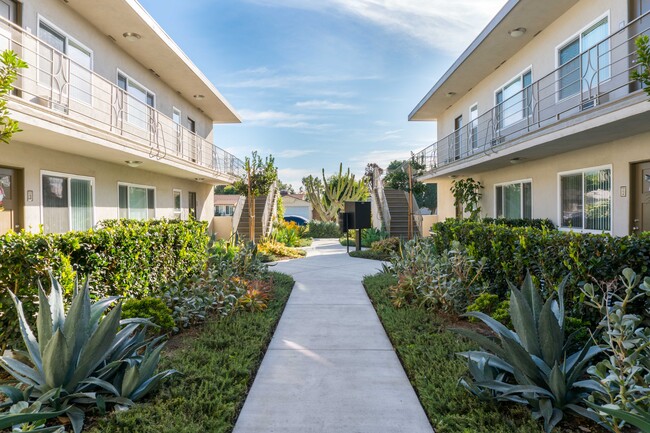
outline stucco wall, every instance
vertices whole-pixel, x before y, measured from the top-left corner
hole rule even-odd
[[[46,171],[90,177],[94,178],[95,187],[94,194],[95,200],[94,219],[95,223],[104,219],[114,219],[118,217],[118,182],[122,182],[155,187],[156,218],[174,218],[173,207],[173,189],[182,190],[182,218],[186,219],[188,215],[188,192],[196,192],[198,216],[202,221],[212,221],[213,211],[213,189],[211,185],[150,172],[137,168],[132,168],[125,165],[119,165],[44,148],[12,140],[10,152],[5,152],[0,161],[1,166],[24,170],[24,186],[23,197],[27,196],[26,191],[33,191],[33,201],[25,202],[24,215],[25,228],[37,232],[41,222],[41,171]]]
[[[497,69],[489,74],[477,85],[457,102],[447,109],[437,120],[438,141],[452,133],[454,129],[454,119],[462,114],[465,125],[469,120],[469,108],[478,102],[479,116],[495,106],[495,92],[511,81],[519,74],[532,67],[532,80],[536,81],[557,69],[557,48],[563,45],[580,32],[607,14],[609,14],[610,35],[627,23],[628,13],[628,2],[623,0],[582,0],[539,34],[529,43]]]
[[[171,119],[173,106],[181,110],[183,125],[187,127],[187,116],[196,121],[197,134],[205,138],[212,138],[213,125],[211,119],[202,113],[187,100],[177,94],[176,91],[157,78],[145,67],[132,57],[123,51],[104,34],[99,31],[90,23],[59,0],[26,0],[23,4],[23,15],[22,20],[23,26],[34,35],[38,35],[38,24],[39,16],[93,51],[93,71],[113,83],[116,83],[118,69],[147,88],[155,94],[155,107]]]
[[[218,217],[213,217],[212,224],[212,233],[214,233],[218,239],[230,239],[232,232],[233,216],[220,216]]]
[[[621,236],[629,234],[631,197],[631,164],[650,160],[650,133],[648,133],[545,158],[516,164],[496,170],[475,174],[473,178],[482,182],[484,186],[482,204],[483,216],[495,217],[495,184],[532,179],[532,204],[533,218],[549,218],[557,224],[559,220],[559,182],[558,173],[582,169],[612,165],[612,191],[613,195],[612,210],[612,234]],[[450,189],[452,180],[448,177],[439,177],[428,182],[438,183],[438,213],[441,221],[456,216]],[[626,187],[627,193],[625,197],[621,197],[621,187]]]

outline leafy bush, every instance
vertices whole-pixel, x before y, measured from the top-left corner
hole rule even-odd
[[[308,236],[315,238],[332,238],[337,239],[341,237],[341,232],[337,223],[333,222],[325,222],[321,221],[311,220],[308,225]]]
[[[471,259],[458,242],[453,242],[450,249],[439,254],[429,247],[429,242],[424,239],[416,239],[406,243],[401,250],[401,256],[394,255],[391,261],[393,271],[400,281],[391,290],[391,295],[395,306],[399,307],[409,304],[416,304],[436,310],[448,312],[463,313],[476,294],[481,292],[482,288],[476,284],[483,270],[483,262]]]
[[[479,312],[484,313],[503,324],[509,327],[511,326],[510,314],[509,313],[510,304],[509,300],[500,300],[499,296],[489,293],[481,293],[466,309],[467,312]],[[472,321],[476,321],[476,319],[471,318]]]
[[[601,352],[597,346],[586,345],[576,353],[568,353],[570,346],[565,337],[565,327],[564,290],[566,279],[557,288],[557,301],[552,295],[544,303],[540,292],[528,273],[520,290],[511,285],[510,311],[514,332],[484,313],[470,312],[468,316],[482,320],[499,337],[496,341],[476,332],[463,329],[455,330],[460,334],[469,337],[486,351],[470,351],[461,353],[468,361],[473,379],[465,378],[461,382],[470,392],[483,398],[490,396],[497,400],[530,405],[533,410],[533,417],[543,419],[545,432],[550,433],[562,419],[566,410],[594,419],[595,415],[579,405],[597,384],[592,381],[581,381],[591,359]]]
[[[139,318],[144,318],[149,320],[155,325],[164,333],[171,331],[174,326],[174,320],[172,317],[171,311],[163,300],[159,298],[150,297],[146,297],[142,299],[128,299],[122,303],[122,319]]]
[[[589,399],[597,405],[622,411],[632,416],[639,416],[650,411],[650,402],[648,398],[648,381],[650,377],[650,329],[644,326],[644,317],[636,314],[630,314],[629,307],[638,299],[650,297],[650,278],[643,279],[627,267],[619,279],[598,285],[586,284],[583,289],[587,304],[599,311],[603,318],[598,329],[606,359],[589,369],[589,373],[599,386]],[[616,433],[622,432],[625,417],[615,415],[599,410],[603,422]]]
[[[650,233],[624,237],[615,237],[605,234],[585,234],[527,227],[519,227],[463,221],[448,220],[434,225],[434,236],[430,237],[433,250],[444,251],[452,241],[458,241],[464,246],[471,257],[487,259],[480,281],[489,286],[489,291],[505,300],[508,290],[508,280],[520,285],[529,270],[544,292],[558,285],[566,275],[570,275],[567,287],[567,305],[569,315],[595,326],[600,320],[599,314],[581,302],[580,286],[591,281],[611,281],[628,266],[643,273],[647,272],[650,261]],[[641,303],[635,306],[634,313],[643,312]]]
[[[299,246],[300,240],[306,236],[307,232],[307,227],[299,225],[292,221],[290,222],[281,222],[277,224],[273,233],[272,239],[289,247],[294,247]]]
[[[504,225],[510,227],[530,227],[540,229],[547,228],[545,229],[551,230],[556,229],[555,224],[549,219],[518,219],[496,218],[483,218],[481,221],[482,223],[487,224]]]
[[[361,246],[366,248],[370,248],[373,243],[384,239],[388,238],[389,234],[386,231],[373,228],[367,229],[362,229],[361,236]],[[349,233],[350,240],[349,243],[350,246],[356,246],[356,230],[350,230]],[[343,234],[340,239],[340,243],[344,246],[348,245],[347,236],[346,234]]]
[[[278,242],[269,239],[263,241],[258,244],[258,249],[261,254],[271,255],[282,258],[298,258],[306,256],[306,251],[300,249],[288,247]]]
[[[65,294],[71,295],[75,274],[88,275],[93,283],[93,296],[98,298],[116,295],[137,298],[153,295],[168,281],[200,274],[205,267],[208,239],[206,222],[163,220],[147,221],[120,220],[116,221],[104,221],[100,229],[59,234],[10,233],[0,236],[0,354],[6,346],[20,348],[21,341],[17,317],[7,291],[12,290],[24,302],[25,314],[30,318],[35,315],[38,293],[35,289],[38,280],[47,281],[49,271],[60,280]]]
[[[371,249],[381,253],[385,253],[389,254],[395,252],[395,253],[399,252],[401,245],[400,238],[396,237],[390,237],[388,238],[373,242],[371,245]]]
[[[70,420],[75,433],[82,432],[84,420],[84,408],[93,405],[104,411],[108,403],[120,408],[128,407],[151,391],[162,379],[176,372],[171,370],[155,374],[163,344],[159,338],[149,341],[145,339],[146,325],[151,323],[140,319],[121,320],[121,301],[102,318],[107,309],[116,301],[117,297],[109,297],[91,304],[88,282],[81,288],[75,287],[75,294],[66,317],[63,291],[57,280],[52,277],[52,288],[49,297],[39,285],[39,311],[37,323],[38,339],[34,335],[24,314],[22,302],[10,291],[18,314],[21,332],[27,351],[16,355],[0,357],[0,366],[21,384],[33,388],[32,397],[40,397],[56,410],[62,408]]]
[[[386,261],[390,260],[391,256],[390,254],[384,252],[380,252],[370,249],[365,250],[357,251],[350,251],[349,255],[352,257],[357,258],[367,259],[371,260]]]

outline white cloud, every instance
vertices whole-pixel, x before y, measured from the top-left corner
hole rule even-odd
[[[302,178],[311,175],[320,176],[320,170],[312,170],[305,168],[280,168],[278,171],[278,177],[282,182],[291,184],[296,190],[302,185]]]
[[[275,111],[258,111],[243,109],[240,113],[244,121],[252,123],[254,122],[261,123],[265,123],[275,121],[290,121],[303,120],[309,118],[309,117],[302,114],[297,114]]]
[[[288,159],[297,158],[315,153],[317,151],[313,149],[287,149],[279,152],[274,155],[278,157]]]
[[[507,1],[505,0],[331,0],[247,0],[262,5],[305,9],[350,15],[382,27],[394,33],[398,33],[410,38],[421,41],[435,48],[452,53],[457,53],[466,47],[488,21]]]
[[[368,76],[326,75],[303,75],[293,74],[285,75],[263,68],[243,71],[238,75],[239,80],[221,85],[221,87],[228,88],[261,88],[265,89],[274,88],[294,88],[303,85],[308,85],[334,83],[376,80],[381,77],[369,75]],[[239,75],[245,75],[241,79]]]
[[[359,107],[353,105],[341,103],[334,102],[327,100],[311,100],[307,101],[296,102],[295,106],[299,108],[317,110],[347,111],[353,111],[358,109]]]

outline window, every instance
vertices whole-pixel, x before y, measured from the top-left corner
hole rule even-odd
[[[174,210],[173,208],[174,217],[178,219],[181,219],[182,209],[182,200],[181,202],[182,191],[174,188],[173,193],[173,202]]]
[[[497,116],[499,129],[507,128],[528,117],[532,111],[532,93],[530,87],[532,83],[532,71],[528,70],[515,78],[500,89],[495,94],[495,103],[497,107]]]
[[[118,71],[118,86],[128,94],[126,106],[127,114],[127,122],[142,129],[146,129],[150,122],[150,107],[155,107],[155,95],[145,87],[121,72]]]
[[[611,168],[596,168],[582,171],[560,174],[560,204],[561,220],[560,224],[561,228],[600,231],[611,231],[611,211],[612,199]]]
[[[217,216],[230,216],[234,215],[234,206],[232,205],[215,205],[215,211],[214,215]]]
[[[496,199],[496,218],[519,219],[532,219],[532,183],[529,179],[524,181],[518,181],[506,184],[495,185]]]
[[[70,97],[78,101],[92,105],[92,51],[87,48],[77,41],[71,38],[50,24],[39,20],[39,36],[47,45],[41,44],[39,48],[39,83],[62,94],[68,90],[59,82],[60,78],[55,77],[62,62],[60,53],[66,54],[71,60],[69,71],[69,87]]]
[[[133,185],[120,183],[118,186],[119,218],[124,219],[137,219],[142,220],[153,219],[155,216],[155,188],[146,186]]]
[[[610,78],[610,61],[609,56],[610,44],[607,38],[609,34],[609,19],[605,17],[558,49],[559,77],[559,99],[563,99],[580,93],[586,90],[594,88],[600,83]]]
[[[454,148],[452,152],[453,157],[454,161],[460,159],[461,149],[461,144],[463,139],[462,135],[463,121],[463,115],[457,117],[454,121],[454,131],[455,129],[454,138]]]
[[[94,179],[71,175],[43,172],[42,177],[42,213],[44,230],[48,233],[60,233],[75,230],[87,230],[93,227],[93,197]]]
[[[478,149],[478,105],[474,104],[470,109],[470,120],[471,130],[470,128],[471,140],[472,150]]]

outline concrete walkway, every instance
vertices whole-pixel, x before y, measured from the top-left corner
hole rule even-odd
[[[279,263],[274,269],[292,275],[296,281],[292,294],[234,429],[234,433],[399,433],[432,433],[432,429],[361,283],[363,276],[376,273],[380,267],[380,262],[350,258],[335,240],[319,240],[308,250],[308,258]]]

